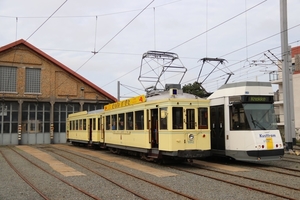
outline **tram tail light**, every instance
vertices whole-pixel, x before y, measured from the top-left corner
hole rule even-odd
[[[206,136],[204,133],[202,137],[205,138]]]
[[[262,149],[264,149],[264,145],[262,145]]]

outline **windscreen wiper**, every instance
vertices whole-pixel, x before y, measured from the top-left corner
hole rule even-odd
[[[256,126],[260,128],[261,130],[265,130],[267,129],[256,120],[254,119],[253,118],[252,114],[250,114],[251,120],[254,126],[255,129],[256,127]]]

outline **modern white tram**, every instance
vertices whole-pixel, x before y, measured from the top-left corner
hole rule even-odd
[[[270,82],[240,82],[238,83],[225,84],[207,98],[211,100],[210,105],[211,116],[210,120],[211,126],[211,147],[212,155],[218,155],[230,157],[236,160],[247,161],[254,161],[277,160],[281,159],[284,154],[284,148],[281,136],[276,124],[276,119],[273,105],[274,99],[274,93]]]

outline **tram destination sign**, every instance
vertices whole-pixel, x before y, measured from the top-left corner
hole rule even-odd
[[[145,95],[142,95],[135,97],[121,101],[114,103],[109,104],[104,106],[104,110],[106,111],[115,109],[128,106],[137,104],[142,103],[146,101]]]
[[[273,96],[255,96],[249,95],[246,95],[242,96],[242,102],[261,103],[273,103]]]

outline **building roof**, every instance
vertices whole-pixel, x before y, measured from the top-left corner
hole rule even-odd
[[[295,55],[300,54],[300,46],[295,47],[291,48],[291,57],[293,58]]]
[[[0,48],[0,53],[19,45],[23,44],[24,45],[46,59],[50,61],[65,71],[69,73],[94,89],[98,92],[102,94],[112,101],[116,102],[117,100],[116,98],[100,88],[96,85],[91,82],[82,76],[77,73],[58,61],[39,49],[34,46],[26,41],[22,39],[21,39],[14,42],[1,47]]]

